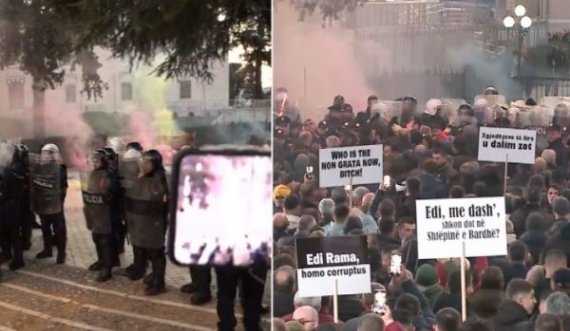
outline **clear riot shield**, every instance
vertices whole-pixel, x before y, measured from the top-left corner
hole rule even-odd
[[[474,106],[475,116],[477,120],[480,125],[494,125],[499,118],[508,116],[502,108],[508,108],[507,100],[505,96],[501,95],[477,95],[474,100]]]
[[[97,193],[98,189],[97,182],[92,176],[94,167],[91,159],[89,159],[86,166],[82,169],[81,169],[79,173],[80,177],[81,188],[83,195],[84,201],[85,203],[85,194]]]
[[[123,158],[119,160],[119,171],[118,171],[122,188],[129,189],[133,187],[133,183],[135,182],[139,175],[140,163],[140,159],[138,158],[132,159],[134,158]]]
[[[442,103],[442,109],[441,116],[447,119],[454,119],[458,116],[458,112],[457,111],[461,105],[466,104],[467,104],[466,100],[462,99],[452,98],[443,98],[441,99]]]
[[[51,156],[36,154],[29,154],[30,162],[31,197],[32,208],[36,214],[55,214],[63,211],[61,180],[61,165]]]
[[[529,130],[535,130],[537,134],[536,149],[537,153],[540,153],[549,146],[548,135],[548,128],[552,125],[553,117],[548,115],[548,110],[543,107],[535,106],[531,108],[528,115],[528,125],[520,127]],[[564,128],[561,127],[561,132],[564,136]]]
[[[91,161],[86,168],[80,171],[80,175],[83,204],[83,210],[88,229],[96,233],[111,233],[111,212],[107,195],[110,183],[107,171],[103,170],[95,171]]]
[[[401,101],[385,100],[379,100],[379,102],[374,104],[371,109],[371,114],[379,114],[380,118],[382,119],[384,123],[388,123],[394,118],[401,118],[402,114],[403,103]]]

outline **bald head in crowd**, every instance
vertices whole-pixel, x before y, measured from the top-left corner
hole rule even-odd
[[[289,266],[282,266],[275,270],[273,280],[274,278],[274,291],[284,293],[293,293],[295,289],[295,272],[293,268]]]
[[[542,152],[541,156],[543,160],[546,162],[547,166],[556,166],[556,153],[554,150],[550,149],[546,149]]]
[[[305,331],[309,331],[314,330],[319,326],[319,320],[318,313],[313,307],[309,306],[303,306],[296,309],[293,314],[293,320],[298,321],[304,321],[300,323],[302,323]]]
[[[547,164],[545,160],[541,157],[537,157],[539,158],[536,158],[534,164],[533,169],[535,173],[539,173],[545,170],[546,170]]]
[[[288,225],[288,221],[286,215],[283,213],[275,213],[273,217],[273,227],[276,228],[286,228]]]

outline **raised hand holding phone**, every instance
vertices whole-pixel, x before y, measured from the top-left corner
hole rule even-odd
[[[401,273],[402,261],[402,257],[400,253],[399,252],[395,252],[391,254],[390,270],[389,270],[391,275],[394,276],[399,276]]]

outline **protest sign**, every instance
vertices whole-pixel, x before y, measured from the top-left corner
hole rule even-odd
[[[508,162],[515,163],[534,164],[536,144],[536,131],[530,130],[511,129],[488,127],[481,127],[479,133],[479,140],[478,161],[505,162],[508,158]]]
[[[492,256],[502,256],[507,254],[505,197],[490,197],[485,198],[434,199],[430,200],[416,200],[417,226],[417,238],[419,259],[429,259],[461,257],[463,243],[465,243],[465,257]]]
[[[300,297],[307,297],[335,295],[335,287],[338,295],[344,295],[364,293],[371,293],[371,279],[366,236],[342,236],[340,237],[310,238],[300,238],[296,240],[297,263],[298,269],[297,273],[298,289]]]
[[[366,146],[360,146],[323,149],[319,150],[319,183],[321,188],[349,185],[354,185],[380,183],[383,175],[383,145],[368,145]]]

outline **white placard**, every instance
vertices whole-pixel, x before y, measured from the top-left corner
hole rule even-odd
[[[371,279],[367,240],[367,236],[341,236],[337,237],[313,238],[300,238],[296,239],[297,261],[297,280],[299,297],[310,297],[335,295],[335,280],[338,285],[338,295],[347,295],[365,293],[371,293]]]
[[[532,130],[511,129],[488,127],[481,127],[479,133],[479,138],[478,161],[506,162],[507,158],[509,163],[534,164],[536,144],[536,131]]]
[[[319,150],[319,184],[321,188],[342,186],[350,184],[352,179],[352,185],[356,185],[378,183],[382,182],[383,172],[383,145],[368,145],[362,146],[323,149]]]
[[[431,259],[461,257],[462,242],[465,242],[465,257],[496,256],[507,255],[506,217],[505,210],[505,197],[491,197],[487,198],[432,199],[416,201],[418,251],[419,259]]]

